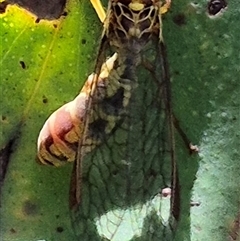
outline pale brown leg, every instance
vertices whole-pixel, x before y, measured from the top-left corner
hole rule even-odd
[[[160,14],[165,14],[169,9],[171,5],[171,0],[166,0],[166,1],[164,5],[160,7]]]
[[[100,0],[90,0],[90,1],[98,16],[101,22],[103,23],[106,17],[106,13],[104,9]]]

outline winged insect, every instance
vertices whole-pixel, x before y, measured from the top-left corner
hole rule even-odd
[[[70,190],[70,205],[73,225],[77,236],[80,240],[100,240],[104,238],[108,240],[130,240],[136,236],[141,240],[171,240],[173,234],[172,229],[179,217],[180,203],[175,151],[174,125],[176,121],[172,111],[170,81],[165,45],[163,41],[161,14],[169,8],[170,1],[164,5],[158,0],[110,0],[106,16],[102,15],[101,19],[104,19],[104,30],[94,73],[90,75],[79,95],[75,99],[59,109],[50,117],[41,131],[38,143],[40,161],[45,164],[51,164],[57,166],[70,161],[75,161]],[[164,201],[162,195],[158,195],[162,189],[171,186],[171,203]],[[151,68],[144,68],[144,63],[148,63]],[[113,56],[106,60],[106,53]]]

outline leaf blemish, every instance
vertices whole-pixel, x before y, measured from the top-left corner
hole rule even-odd
[[[48,98],[45,96],[43,96],[42,101],[44,104],[48,103]]]
[[[176,25],[181,26],[186,24],[186,16],[182,13],[180,13],[178,14],[173,17],[173,21]]]
[[[6,9],[8,5],[8,2],[6,1],[2,2],[0,4],[0,14],[2,14],[6,12]]]
[[[28,200],[24,202],[22,211],[23,211],[24,214],[30,216],[30,215],[32,216],[37,214],[38,213],[38,209],[36,204],[29,200]]]
[[[225,0],[210,0],[208,4],[208,14],[211,16],[217,15],[223,11],[221,10],[224,10],[227,6],[227,4]]]
[[[26,69],[26,65],[24,61],[19,61],[20,65],[21,65],[22,69]]]
[[[56,230],[59,234],[60,233],[64,231],[63,227],[57,227]]]

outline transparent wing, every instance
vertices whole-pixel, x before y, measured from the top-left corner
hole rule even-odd
[[[171,240],[173,234],[168,222],[170,211],[170,197],[162,198],[161,189],[172,186],[172,166],[168,131],[169,125],[166,115],[165,102],[166,98],[164,88],[165,83],[162,79],[161,68],[153,63],[160,63],[158,43],[145,50],[143,58],[147,60],[154,68],[150,71],[140,65],[137,71],[138,79],[138,85],[130,91],[130,95],[128,105],[124,107],[124,111],[109,135],[104,134],[101,125],[95,127],[95,135],[100,136],[101,144],[81,159],[81,169],[80,181],[80,203],[72,209],[71,215],[76,234],[79,240],[110,240],[114,241],[121,240],[162,240]],[[95,121],[101,119],[102,106],[98,108],[103,102],[99,101],[94,108]],[[116,108],[123,108],[124,94],[115,99]],[[73,181],[71,190],[75,190],[76,182]]]
[[[81,92],[73,101],[68,103],[52,114],[41,131],[38,143],[39,152],[38,156],[42,163],[58,166],[64,163],[76,160],[72,176],[70,191],[70,204],[72,221],[78,240],[88,241],[103,240],[171,240],[174,233],[169,221],[172,216],[176,218],[178,214],[175,210],[177,197],[176,192],[177,183],[174,147],[173,118],[171,106],[170,84],[163,44],[159,39],[161,35],[161,21],[159,17],[160,1],[146,1],[146,5],[133,1],[129,4],[123,1],[111,1],[113,6],[109,5],[108,18],[105,25],[105,34],[100,49],[94,74],[89,77]],[[170,187],[174,190],[171,199],[162,197],[161,190],[166,187]],[[106,60],[106,56],[113,56]],[[113,46],[112,51],[108,46]]]

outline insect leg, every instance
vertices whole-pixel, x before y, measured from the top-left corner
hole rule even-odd
[[[189,153],[191,154],[197,152],[199,152],[199,149],[197,145],[193,145],[189,138],[188,138],[186,134],[181,127],[177,118],[174,114],[173,112],[173,116],[174,126],[175,128],[178,132],[187,148],[189,149]]]
[[[178,173],[176,161],[175,139],[174,130],[174,121],[172,105],[171,96],[171,91],[169,67],[167,61],[167,57],[166,48],[162,40],[159,44],[160,46],[160,54],[161,52],[160,58],[161,56],[162,69],[161,74],[162,72],[162,78],[164,82],[164,97],[167,116],[169,124],[169,133],[170,147],[170,151],[172,166],[172,181],[171,186],[172,190],[171,201],[171,212],[173,216],[177,221],[179,220],[180,212],[180,190]]]
[[[160,7],[160,14],[162,14],[166,13],[169,9],[171,5],[171,0],[166,0],[165,4],[164,5]]]

